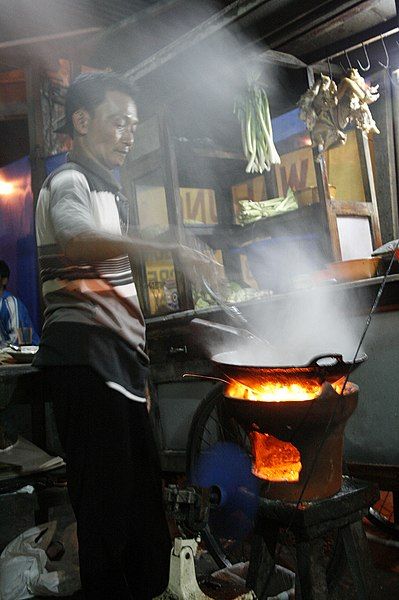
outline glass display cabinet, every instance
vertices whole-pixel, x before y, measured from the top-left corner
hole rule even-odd
[[[181,135],[181,123],[176,127],[172,114],[165,109],[139,123],[134,148],[122,172],[122,181],[131,199],[131,232],[147,239],[168,240],[197,245],[203,243],[212,248],[218,261],[224,266],[226,281],[241,290],[264,292],[285,292],[300,285],[301,277],[321,269],[329,261],[367,256],[381,241],[373,176],[372,144],[355,130],[349,131],[347,145],[327,151],[323,162],[315,161],[310,137],[299,118],[297,108],[274,118],[275,139],[282,163],[261,175],[245,173],[246,162],[241,150],[238,124],[231,118],[223,147],[218,141],[207,136],[206,127],[201,138],[194,139]],[[175,268],[177,257],[167,252],[153,252],[136,266],[139,291],[146,318],[213,306],[213,299]],[[241,200],[257,202],[271,198],[285,196],[289,188],[293,189],[298,206],[296,210],[242,225],[238,217]],[[242,293],[242,298],[246,299],[252,295]]]

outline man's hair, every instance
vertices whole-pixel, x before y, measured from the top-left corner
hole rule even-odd
[[[93,116],[96,107],[103,102],[108,91],[118,91],[126,94],[133,99],[134,93],[132,88],[127,80],[113,73],[107,72],[92,72],[79,75],[71,84],[67,91],[65,101],[65,114],[66,120],[63,130],[73,136],[74,130],[72,118],[73,114],[78,110],[84,108]]]
[[[0,277],[3,278],[9,278],[10,272],[10,270],[6,262],[2,260],[0,260]]]

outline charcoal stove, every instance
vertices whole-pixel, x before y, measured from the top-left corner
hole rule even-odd
[[[297,562],[297,576],[294,596],[300,600],[324,600],[330,596],[327,568],[321,559],[326,535],[342,543],[342,552],[349,565],[357,598],[373,598],[373,591],[368,578],[373,571],[360,518],[377,495],[375,487],[343,478],[342,471],[344,431],[346,423],[357,406],[359,387],[347,381],[347,375],[322,382],[314,377],[307,378],[302,371],[296,380],[294,370],[287,375],[282,368],[256,380],[256,369],[251,369],[246,373],[239,373],[239,381],[229,373],[229,383],[225,383],[224,393],[229,413],[247,433],[251,441],[252,459],[252,471],[259,479],[267,481],[268,485],[259,505],[247,582],[261,599],[267,597],[266,590],[274,569],[276,541],[281,531],[289,530],[294,534]]]
[[[224,393],[230,414],[246,432],[251,440],[253,463],[253,473],[259,478],[270,482],[268,497],[293,502],[299,498],[304,501],[328,498],[337,493],[341,486],[344,430],[347,421],[357,406],[358,387],[347,381],[348,374],[368,357],[364,354],[354,363],[345,362],[341,354],[330,354],[314,357],[309,363],[299,366],[264,366],[261,356],[257,365],[236,351],[223,353],[212,357],[212,362],[221,374],[224,382]]]
[[[229,412],[247,433],[251,440],[253,463],[253,473],[259,478],[270,482],[266,497],[295,503],[300,498],[304,501],[325,499],[337,493],[341,489],[344,429],[347,421],[356,408],[358,396],[358,386],[348,382],[342,395],[339,384],[335,384],[335,389],[330,383],[324,383],[314,397],[308,398],[309,393],[306,387],[295,385],[295,394],[298,399],[290,399],[288,390],[286,399],[281,398],[281,388],[276,388],[280,393],[277,397],[267,395],[267,399],[250,399],[247,389],[239,384],[227,384],[223,395],[229,400]]]
[[[322,549],[326,534],[343,543],[343,551],[339,554],[345,557],[350,568],[356,597],[363,600],[375,597],[372,582],[372,568],[361,520],[379,494],[375,486],[347,479],[345,487],[342,475],[343,441],[346,422],[356,408],[359,388],[348,381],[350,373],[368,357],[360,356],[360,342],[352,363],[345,363],[340,355],[330,355],[336,362],[325,369],[317,357],[306,366],[268,367],[261,362],[257,365],[246,361],[240,351],[223,353],[212,357],[212,362],[225,385],[223,393],[228,413],[246,432],[251,440],[253,473],[268,484],[265,497],[261,497],[254,531],[247,585],[253,589],[261,600],[268,596],[268,590],[276,559],[275,552],[280,533],[291,531],[295,538],[297,578],[295,584],[295,597],[299,600],[326,600],[330,595],[327,566],[321,563]],[[370,312],[370,318],[375,309],[383,288],[383,284]],[[361,338],[363,340],[370,322],[369,317]],[[262,355],[262,349],[259,345],[256,354]]]

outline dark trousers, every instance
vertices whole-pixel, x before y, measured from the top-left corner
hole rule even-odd
[[[80,568],[82,587],[88,600],[148,600],[161,593],[167,587],[171,544],[163,507],[159,461],[146,405],[129,399],[108,387],[90,367],[48,367],[44,373],[47,391],[53,402],[58,431],[66,456],[69,495],[77,520]]]

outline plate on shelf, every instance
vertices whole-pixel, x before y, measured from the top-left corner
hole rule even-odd
[[[23,364],[28,364],[32,362],[35,355],[39,347],[37,346],[22,346],[19,350],[7,349],[6,352],[9,355],[18,363]]]

